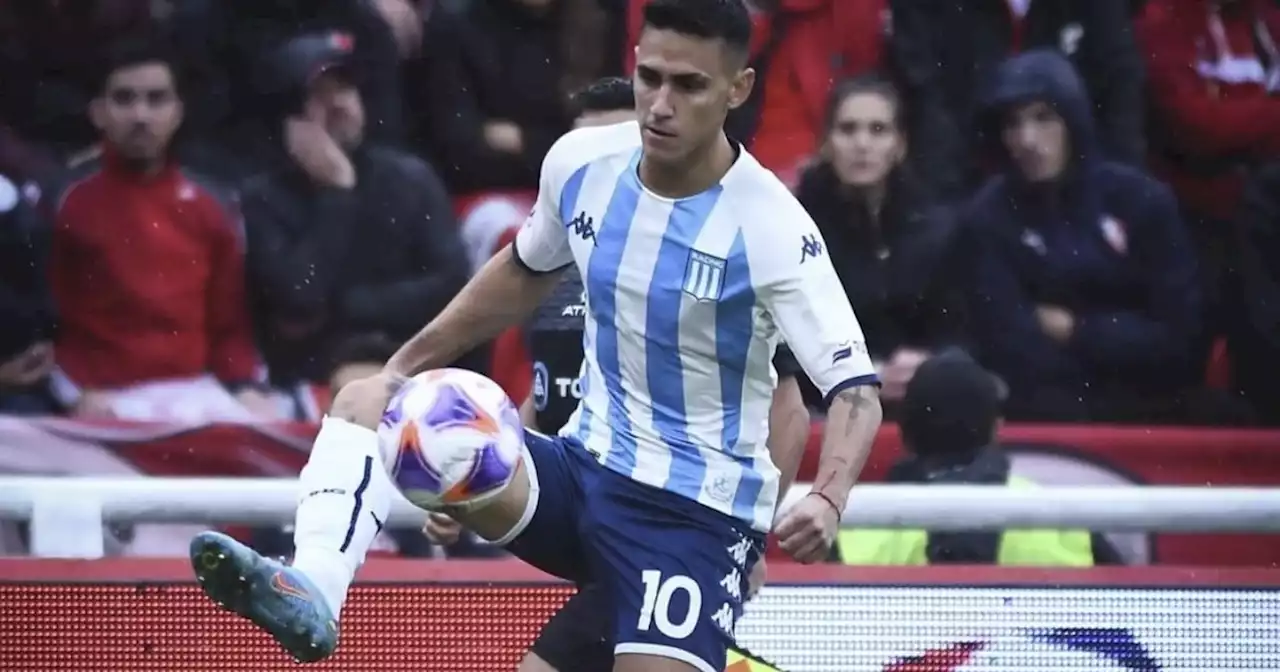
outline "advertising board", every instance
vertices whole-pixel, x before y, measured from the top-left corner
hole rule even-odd
[[[771,569],[771,581],[736,627],[740,643],[788,672],[865,672],[1164,671],[1195,672],[1280,670],[1280,572],[1273,570],[1094,569],[1065,571],[986,568],[876,568],[779,566]],[[297,669],[265,636],[207,603],[193,584],[186,563],[164,560],[61,561],[0,559],[0,670],[7,672],[186,670],[229,672]],[[518,563],[507,561],[420,562],[388,560],[368,564],[344,611],[341,651],[332,661],[308,669],[354,672],[436,670],[443,672],[510,672],[547,618],[573,591]]]

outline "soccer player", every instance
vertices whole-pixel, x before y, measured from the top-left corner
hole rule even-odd
[[[535,379],[533,392],[522,406],[522,415],[530,426],[551,430],[562,427],[577,406],[578,375],[583,361],[582,339],[584,323],[583,287],[579,273],[572,266],[565,270],[555,290],[534,313],[528,329],[530,355],[533,362]],[[581,586],[545,625],[518,668],[518,672],[607,672],[613,668],[612,613],[608,594],[597,584]],[[767,443],[773,461],[780,471],[779,494],[786,493],[794,479],[809,435],[809,414],[804,405],[797,378],[800,368],[786,346],[780,346],[773,361],[779,379],[769,414],[769,432]],[[575,127],[605,126],[635,119],[635,98],[631,81],[620,78],[605,78],[574,94],[573,101],[578,111]],[[437,543],[448,545],[459,538],[462,526],[444,513],[431,514],[424,532]],[[756,564],[749,579],[748,600],[764,579],[764,559]],[[766,669],[734,645],[729,654],[732,663],[737,655],[751,669]]]
[[[215,532],[193,539],[191,560],[209,597],[259,624],[300,660],[330,656],[337,644],[337,620],[350,583],[389,508],[391,488],[375,431],[390,395],[414,372],[437,367],[527,316],[553,289],[563,268],[575,263],[587,288],[582,402],[557,438],[526,431],[526,450],[514,480],[485,506],[455,513],[465,526],[546,572],[606,590],[613,613],[614,672],[717,672],[723,669],[751,572],[773,522],[779,475],[766,446],[767,414],[776,379],[771,360],[779,340],[785,340],[810,379],[831,400],[814,488],[773,527],[782,548],[801,562],[826,558],[851,487],[865,460],[881,418],[876,377],[861,334],[814,224],[783,184],[722,131],[727,111],[747,100],[755,75],[747,65],[751,21],[741,0],[652,0],[645,6],[634,80],[638,122],[572,131],[554,145],[544,161],[537,203],[513,245],[494,256],[449,306],[389,360],[382,375],[348,384],[336,397],[302,473],[293,565],[286,568]]]

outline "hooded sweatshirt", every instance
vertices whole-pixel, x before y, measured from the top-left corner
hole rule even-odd
[[[972,304],[974,327],[984,363],[1007,381],[1013,390],[1052,386],[1083,398],[1102,387],[1132,391],[1165,389],[1189,376],[1193,346],[1201,325],[1201,301],[1196,260],[1170,190],[1139,170],[1104,160],[1099,154],[1090,101],[1072,65],[1055,51],[1032,51],[1004,62],[985,94],[981,118],[996,146],[991,148],[1004,169],[988,181],[967,207],[965,218],[971,234],[973,271]],[[1026,182],[1000,143],[999,127],[1008,110],[1031,101],[1048,103],[1065,122],[1071,156],[1065,173],[1051,185]],[[1065,344],[1052,340],[1040,327],[1034,310],[1041,304],[1066,308],[1075,318],[1074,332]]]

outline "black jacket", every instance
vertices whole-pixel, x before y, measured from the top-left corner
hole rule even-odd
[[[969,204],[964,216],[970,235],[965,255],[973,265],[972,325],[983,363],[1010,383],[1013,402],[1041,389],[1056,388],[1072,399],[1087,399],[1108,390],[1130,396],[1170,394],[1187,381],[1197,363],[1191,360],[1202,323],[1202,304],[1196,259],[1170,189],[1144,173],[1103,159],[1097,148],[1094,123],[1081,82],[1065,58],[1047,49],[1018,56],[1003,65],[983,116],[996,146],[1002,108],[1036,99],[1051,104],[1065,120],[1073,153],[1067,174],[1053,186],[1028,185],[1002,155],[1004,174],[991,178]],[[1074,333],[1067,344],[1059,344],[1043,333],[1033,312],[1038,304],[1065,308],[1076,317]]]
[[[931,350],[961,342],[964,296],[956,274],[954,247],[958,229],[955,218],[945,209],[928,207],[905,174],[898,172],[893,178],[877,225],[863,203],[845,193],[828,164],[819,163],[802,174],[796,196],[813,218],[827,246],[829,256],[863,330],[872,359],[884,359],[903,346]]]
[[[912,152],[925,168],[931,185],[946,196],[963,194],[980,179],[973,123],[983,92],[999,63],[1017,51],[1014,47],[1014,26],[1006,0],[890,0],[894,20],[889,60],[903,84],[911,102]],[[1100,145],[1106,158],[1135,166],[1144,162],[1143,62],[1132,32],[1128,3],[1117,0],[1034,0],[1024,21],[1020,49],[1049,48],[1066,52],[1085,80],[1099,130]]]
[[[452,212],[450,199],[432,168],[409,154],[382,148],[365,148],[353,154],[358,183],[351,191],[317,186],[295,168],[253,179],[245,188],[244,208],[248,237],[250,284],[266,330],[263,346],[274,379],[319,379],[329,374],[325,354],[352,335],[384,334],[396,344],[408,338],[445,306],[468,280],[469,268]]]
[[[54,308],[46,276],[50,229],[35,206],[21,193],[23,189],[0,174],[0,362],[4,362],[22,352],[37,341],[52,339],[55,322]]]
[[[262,94],[264,60],[272,50],[292,38],[311,31],[338,30],[350,33],[354,39],[353,69],[358,80],[367,121],[366,137],[371,143],[394,144],[404,140],[403,108],[398,51],[389,28],[366,0],[185,0],[176,4],[170,23],[183,59],[185,106],[184,132],[206,141],[191,149],[191,160],[220,177],[242,178],[284,162],[279,135],[280,102]]]
[[[535,16],[514,0],[490,0],[474,3],[462,14],[439,11],[429,21],[424,55],[407,72],[409,107],[416,112],[416,139],[425,145],[452,191],[462,192],[493,188],[533,188],[537,183],[542,160],[553,143],[570,128],[571,119],[561,85],[560,40],[557,12]],[[499,152],[484,142],[484,123],[495,120],[511,121],[521,128],[524,150],[518,153]]]
[[[1234,376],[1238,388],[1268,423],[1280,425],[1280,162],[1259,171],[1248,187],[1242,200],[1236,228],[1236,244],[1233,253],[1236,280],[1228,327]]]

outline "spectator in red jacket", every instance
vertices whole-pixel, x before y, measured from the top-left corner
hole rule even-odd
[[[1171,184],[1195,217],[1222,222],[1232,217],[1240,196],[1247,168],[1280,157],[1280,53],[1276,50],[1280,34],[1280,6],[1266,0],[1148,0],[1135,26],[1146,57],[1152,116],[1152,170]]]
[[[790,183],[800,168],[822,143],[828,94],[835,82],[875,70],[879,66],[889,26],[888,0],[746,0],[754,20],[750,63],[757,71],[756,87],[747,103],[732,113],[727,126],[730,133],[747,142],[753,155],[765,166]],[[625,72],[634,70],[634,49],[642,23],[642,9],[648,0],[628,0]]]
[[[98,96],[90,104],[90,119],[103,135],[102,157],[77,165],[56,202],[50,273],[53,293],[61,321],[54,351],[63,376],[62,396],[80,416],[120,415],[126,396],[134,409],[143,398],[184,404],[186,409],[205,404],[224,415],[237,405],[211,381],[218,380],[246,406],[266,412],[265,398],[254,384],[261,375],[244,299],[241,223],[230,201],[168,158],[169,145],[184,116],[173,65],[165,50],[148,40],[121,43],[111,50]],[[139,393],[143,387],[161,383],[172,385],[164,395]],[[191,392],[190,401],[156,397]]]

